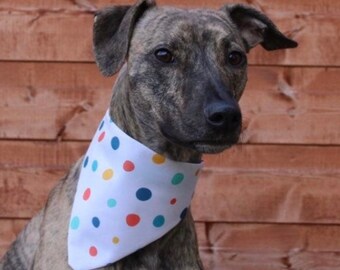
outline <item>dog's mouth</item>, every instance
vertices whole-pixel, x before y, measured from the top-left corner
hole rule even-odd
[[[200,153],[209,154],[219,153],[229,148],[233,145],[237,143],[240,136],[236,134],[231,136],[227,136],[222,139],[217,138],[205,139],[201,139],[203,140],[198,139],[186,140],[180,139],[174,135],[171,134],[164,129],[160,129],[163,135],[166,139],[172,143],[180,146],[183,147],[192,149]]]

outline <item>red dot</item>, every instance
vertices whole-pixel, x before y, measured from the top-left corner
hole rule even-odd
[[[91,194],[91,190],[92,189],[88,188],[84,191],[83,196],[83,198],[86,202],[88,200]]]
[[[135,166],[133,162],[128,160],[126,161],[125,161],[123,165],[123,169],[128,172],[130,172],[134,170],[135,168]]]
[[[89,254],[94,257],[96,256],[98,252],[97,253],[97,248],[95,246],[91,246],[89,250]]]
[[[172,205],[176,204],[177,200],[178,199],[174,198],[172,200],[171,198],[170,204]]]
[[[136,214],[131,214],[127,215],[126,219],[126,223],[130,226],[132,227],[137,225],[140,221],[140,217]]]
[[[104,139],[105,135],[105,131],[103,131],[99,136],[98,138],[98,142],[100,142]]]

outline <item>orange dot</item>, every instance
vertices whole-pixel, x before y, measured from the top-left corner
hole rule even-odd
[[[123,165],[123,169],[128,172],[130,172],[134,170],[135,168],[135,166],[133,162],[128,160],[126,161],[125,161]]]
[[[105,180],[110,180],[113,176],[114,173],[112,169],[106,169],[103,173],[102,178]]]
[[[132,227],[137,225],[140,221],[140,217],[136,214],[131,214],[127,215],[126,219],[126,223],[130,226]]]
[[[95,246],[91,246],[89,250],[89,254],[94,257],[96,256],[98,252],[96,247]]]
[[[159,165],[164,163],[166,159],[165,157],[159,154],[154,154],[152,158],[152,160],[154,163]]]
[[[114,237],[113,236],[112,241],[114,244],[118,244],[120,240],[118,237]]]

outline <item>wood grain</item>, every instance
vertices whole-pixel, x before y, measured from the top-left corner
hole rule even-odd
[[[48,61],[93,61],[91,40],[93,16],[92,14],[96,5],[88,1],[74,1],[78,4],[67,4],[62,8],[63,4],[52,1],[51,11],[46,10],[47,4],[40,3],[40,8],[32,10],[29,3],[20,8],[6,1],[0,10],[0,37],[2,41],[2,49],[0,53],[0,59],[5,60]],[[314,10],[315,4],[309,5],[304,2],[299,5],[300,9],[295,12],[292,2],[286,9],[281,4],[269,9],[269,0],[266,4],[258,4],[258,8],[264,10],[275,22],[282,31],[299,42],[299,48],[294,50],[283,50],[270,53],[260,48],[255,49],[250,55],[249,61],[251,64],[272,65],[329,66],[339,66],[340,58],[337,45],[339,42],[340,18],[336,8],[332,10],[331,17],[326,11],[331,9],[330,3],[326,3],[325,8],[320,10]],[[208,5],[213,7],[222,3],[219,1]],[[208,2],[200,2],[194,5],[204,5]],[[98,2],[100,7],[108,2]],[[162,3],[171,4],[167,1]]]
[[[242,269],[246,270],[250,269],[259,270],[267,269],[269,270],[286,269],[291,266],[291,269],[324,269],[335,270],[339,266],[340,238],[340,226],[300,225],[273,225],[251,224],[204,223],[196,222],[196,226],[201,254],[206,269],[226,269],[235,270]],[[10,244],[25,225],[28,220],[22,219],[0,219],[0,257],[4,254]],[[318,267],[322,264],[323,268]]]
[[[259,47],[249,53],[249,82],[241,102],[244,126],[240,145],[218,155],[207,155],[192,206],[195,218],[201,257],[207,270],[273,270],[283,269],[306,270],[340,270],[340,181],[340,107],[339,80],[340,70],[339,37],[340,27],[340,1],[328,0],[290,0],[284,1],[262,0],[239,0],[235,2],[249,4],[268,15],[285,34],[299,42],[299,49],[268,52]],[[114,77],[103,78],[93,62],[92,47],[92,34],[93,14],[97,9],[114,4],[133,4],[134,0],[0,0],[0,7],[0,195],[0,258],[28,221],[44,204],[49,192],[75,161],[85,153],[88,143],[109,103]],[[158,5],[177,5],[183,7],[202,7],[217,8],[235,0],[158,0]]]
[[[0,138],[10,139],[81,140],[89,140],[92,136],[94,131],[109,103],[114,78],[106,78],[102,77],[94,64],[68,63],[16,63],[0,62],[0,95],[4,98],[0,99]],[[244,116],[244,131],[241,139],[243,143],[318,144],[340,144],[340,126],[335,124],[340,117],[340,97],[337,86],[340,68],[316,68],[250,67],[249,72],[249,82],[240,103]]]
[[[340,184],[338,180],[340,175],[339,159],[334,158],[339,155],[340,147],[269,146],[249,146],[243,145],[217,156],[206,156],[206,168],[200,173],[200,179],[193,202],[193,213],[196,221],[223,222],[263,222],[288,223],[340,224],[340,218],[337,214],[340,210],[336,203],[340,198]],[[67,171],[71,163],[75,162],[85,151],[87,143],[64,142],[59,143],[35,142],[0,142],[0,152],[4,153],[0,158],[0,193],[4,195],[0,196],[0,218],[29,218],[43,206],[49,192],[56,183]]]
[[[157,4],[162,5],[171,5],[189,7],[205,7],[218,8],[229,3],[241,3],[253,6],[263,11],[280,12],[280,13],[291,12],[311,14],[315,14],[326,13],[331,15],[340,13],[340,3],[333,0],[302,0],[298,1],[292,0],[287,0],[283,2],[280,1],[264,0],[257,1],[241,0],[236,1],[232,0],[188,0],[184,1],[176,0],[156,0]],[[32,12],[37,10],[56,11],[64,12],[71,11],[83,11],[101,8],[110,5],[123,5],[135,3],[135,0],[78,0],[74,1],[64,0],[16,0],[15,2],[11,0],[2,0],[0,3],[0,10],[16,10],[18,11],[23,10]]]

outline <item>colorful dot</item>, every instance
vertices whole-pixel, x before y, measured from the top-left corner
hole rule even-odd
[[[87,156],[84,160],[83,166],[85,169],[88,164],[89,158],[89,157]]]
[[[95,171],[97,170],[98,166],[98,161],[96,160],[95,159],[92,163],[92,171],[96,172]]]
[[[123,165],[123,169],[128,172],[130,172],[134,170],[135,168],[135,166],[133,162],[128,160],[126,160]]]
[[[177,200],[176,198],[172,198],[170,201],[171,206],[172,205],[176,204]]]
[[[98,142],[100,142],[104,139],[105,135],[105,131],[103,131],[99,136],[98,138]]]
[[[108,169],[104,171],[102,177],[104,180],[110,180],[113,176],[114,173],[112,169]]]
[[[100,225],[100,221],[98,217],[93,217],[92,219],[92,223],[95,228],[98,228]]]
[[[92,189],[88,188],[84,191],[83,196],[83,200],[87,201],[90,197],[91,193],[91,190]]]
[[[115,138],[114,136],[111,140],[111,146],[113,150],[117,150],[119,148],[120,144],[119,138],[115,136]]]
[[[137,199],[139,199],[141,201],[145,201],[149,200],[152,196],[152,193],[150,189],[146,188],[141,188],[137,190],[136,195]]]
[[[159,227],[163,226],[165,221],[165,220],[164,216],[160,215],[159,215],[155,217],[153,221],[153,225],[158,228]]]
[[[137,225],[140,221],[140,217],[136,214],[129,214],[128,216],[127,214],[126,221],[127,225],[132,227]]]
[[[152,160],[154,163],[159,165],[164,163],[166,159],[165,157],[159,154],[154,154],[152,158]]]
[[[71,229],[75,230],[79,228],[80,222],[80,221],[79,217],[76,216],[72,218],[70,225]]]
[[[111,200],[110,198],[107,202],[108,207],[111,208],[115,207],[117,203],[116,200],[111,198]]]
[[[186,215],[187,211],[187,208],[183,209],[183,210],[180,215],[180,219],[184,219]]]
[[[97,254],[98,252],[96,247],[95,246],[91,246],[89,250],[89,251],[90,256],[94,257],[98,255]]]
[[[113,244],[118,244],[120,240],[118,237],[113,237],[112,240]]]
[[[172,182],[173,185],[177,185],[179,184],[183,181],[184,177],[185,176],[181,173],[178,173],[174,175],[171,182]]]
[[[99,131],[100,130],[102,129],[104,125],[104,121],[102,121],[99,127]]]

